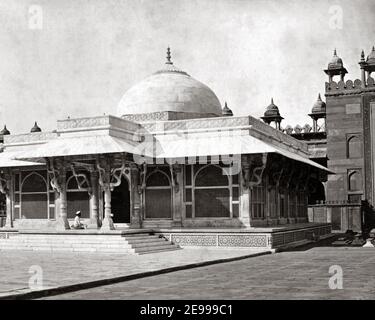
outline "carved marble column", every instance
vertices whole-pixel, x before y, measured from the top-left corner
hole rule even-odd
[[[12,192],[13,188],[12,183],[12,179],[11,174],[7,173],[3,174],[0,179],[1,183],[0,184],[0,192],[6,195],[6,218],[5,227],[8,228],[13,228],[13,217],[12,196]]]
[[[66,168],[64,160],[60,159],[55,159],[57,160],[51,159],[49,163],[48,173],[50,174],[50,181],[51,185],[56,192],[58,196],[58,200],[59,204],[57,213],[58,215],[56,223],[56,230],[65,230],[70,229],[69,223],[67,217],[67,205],[66,182]]]
[[[182,209],[183,201],[183,175],[182,166],[179,164],[174,164],[170,166],[171,175],[172,179],[172,189],[173,217],[173,226],[177,227],[181,227],[182,225],[182,213],[183,207]]]
[[[91,193],[90,196],[90,206],[91,210],[90,215],[90,222],[88,228],[92,229],[96,229],[100,228],[101,224],[99,219],[98,204],[99,201],[98,196],[99,179],[98,178],[99,176],[98,171],[94,170],[90,170]]]
[[[250,163],[247,158],[243,157],[241,161],[242,166],[241,170],[240,181],[241,186],[240,191],[241,189],[240,200],[240,209],[239,218],[244,226],[249,227],[251,226],[251,199],[250,176]]]
[[[101,187],[104,192],[104,218],[102,222],[101,231],[114,230],[114,226],[112,217],[111,208],[111,188],[110,183],[111,173],[109,160],[108,158],[104,158],[97,162],[97,166],[99,174],[99,183]]]
[[[139,171],[138,167],[135,165],[131,167],[131,184],[130,188],[132,200],[131,217],[131,227],[134,228],[141,228],[142,226],[141,203],[141,189],[139,175]]]

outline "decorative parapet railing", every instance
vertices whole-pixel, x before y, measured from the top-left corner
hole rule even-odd
[[[120,117],[124,119],[135,122],[139,122],[143,123],[143,122],[166,121],[193,119],[200,118],[217,117],[217,115],[215,114],[199,113],[185,112],[163,111],[159,111],[157,112],[146,113],[140,114],[126,114]]]
[[[249,116],[248,118],[249,120],[249,124],[254,128],[259,129],[263,132],[267,134],[282,143],[299,150],[307,154],[308,152],[308,148],[307,144],[292,137],[279,130],[276,129],[253,117]]]
[[[147,131],[151,133],[161,134],[171,132],[181,131],[182,132],[193,132],[198,130],[209,131],[215,129],[222,131],[248,127],[248,129],[253,130],[269,138],[306,154],[308,153],[308,145],[274,128],[251,116],[244,116],[242,117],[220,117],[200,119],[195,119],[171,121],[160,121],[145,123],[141,126]]]
[[[4,136],[4,146],[17,145],[30,144],[34,144],[43,143],[56,138],[59,136],[56,132],[36,132],[34,133],[20,134],[12,135],[8,135]]]
[[[375,89],[375,81],[372,77],[368,77],[365,85],[363,85],[362,81],[358,79],[357,79],[353,81],[351,80],[335,82],[334,81],[325,83],[326,95],[346,95],[355,94],[368,91],[374,91]]]
[[[159,121],[151,122],[141,124],[145,129],[151,132],[178,131],[184,131],[202,129],[208,129],[230,127],[236,127],[249,125],[248,117],[216,117],[214,118],[207,118],[193,119],[181,120]]]
[[[117,117],[110,115],[103,116],[91,117],[71,119],[59,120],[57,122],[57,128],[58,132],[71,131],[78,131],[91,130],[103,128],[120,128],[131,132],[135,132],[140,129],[140,125],[136,123]]]

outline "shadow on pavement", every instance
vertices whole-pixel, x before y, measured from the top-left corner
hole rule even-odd
[[[360,235],[346,232],[348,233],[338,233],[333,236],[329,238],[320,240],[300,246],[292,248],[286,248],[280,252],[305,251],[318,247],[361,247],[366,242],[360,238]]]

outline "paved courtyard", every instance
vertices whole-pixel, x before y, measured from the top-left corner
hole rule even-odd
[[[58,252],[54,253],[39,251],[0,251],[0,267],[1,271],[0,286],[0,298],[12,294],[27,293],[34,289],[38,290],[36,278],[37,272],[42,271],[43,289],[53,288],[118,277],[127,276],[174,267],[178,267],[197,263],[208,262],[220,259],[228,259],[266,252],[265,250],[204,248],[192,249],[187,248],[182,250],[154,253],[139,256],[128,254],[110,254]],[[32,286],[30,290],[29,280]]]
[[[304,251],[287,252],[250,258],[242,260],[164,274],[76,292],[50,297],[48,299],[375,299],[375,248],[349,248],[317,247]],[[328,285],[330,275],[329,268],[333,265],[339,265],[343,271],[343,289],[331,290]]]

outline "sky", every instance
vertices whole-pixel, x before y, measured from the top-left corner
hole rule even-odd
[[[170,45],[174,64],[211,88],[223,104],[226,100],[235,115],[261,116],[273,97],[284,119],[282,126],[312,123],[308,115],[320,91],[323,97],[326,77],[323,71],[331,59],[335,47],[349,73],[345,78],[355,80],[360,77],[359,61],[362,48],[368,55],[375,42],[375,0],[348,1],[331,0],[168,0],[0,0],[0,126],[6,124],[11,133],[28,133],[36,120],[43,131],[54,130],[59,119],[111,114],[116,115],[116,107],[126,90],[160,68],[165,61],[166,49]]]

